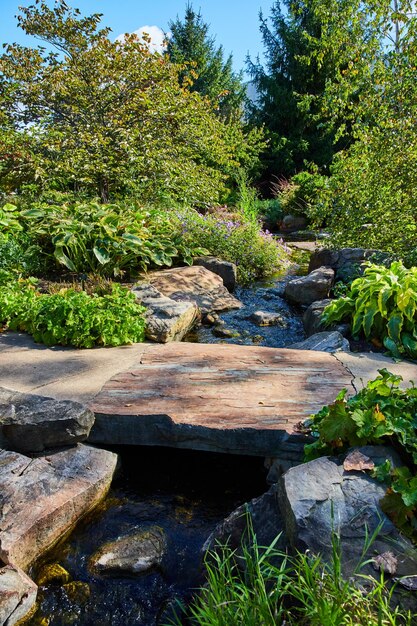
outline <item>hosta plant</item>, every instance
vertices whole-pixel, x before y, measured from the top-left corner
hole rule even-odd
[[[324,311],[322,320],[327,324],[344,320],[351,322],[352,336],[358,336],[362,331],[366,338],[379,340],[394,357],[408,357],[417,360],[417,267],[405,268],[401,262],[393,262],[389,268],[368,263],[362,276],[353,281],[346,296],[338,298],[329,304]]]

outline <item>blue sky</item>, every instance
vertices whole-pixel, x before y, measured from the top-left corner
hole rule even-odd
[[[233,53],[235,69],[243,69],[245,58],[248,51],[253,58],[259,53],[263,53],[258,18],[259,8],[268,16],[273,0],[197,0],[192,3],[195,9],[201,9],[204,20],[210,24],[210,33],[216,37],[216,43],[224,47],[226,54]],[[103,13],[103,24],[111,27],[115,37],[122,33],[135,31],[144,26],[157,26],[165,32],[168,28],[168,22],[178,14],[183,18],[186,0],[67,0],[69,5],[78,7],[84,15],[95,12]],[[21,29],[17,28],[15,16],[18,11],[18,6],[31,4],[30,0],[0,0],[0,43],[16,41],[27,44]]]

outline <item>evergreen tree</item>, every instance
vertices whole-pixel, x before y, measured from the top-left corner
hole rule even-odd
[[[196,13],[191,4],[187,4],[183,21],[177,16],[176,20],[169,23],[171,34],[167,44],[167,52],[172,62],[182,66],[181,75],[183,81],[190,85],[190,89],[210,98],[219,114],[223,117],[228,118],[234,114],[240,115],[245,96],[245,88],[242,81],[242,74],[237,74],[233,71],[231,54],[225,61],[223,47],[215,45],[215,38],[209,35],[209,25],[204,22],[200,12]]]
[[[371,72],[373,60],[380,50],[383,37],[378,8],[380,2],[356,0],[276,0],[272,7],[270,22],[260,13],[261,29],[267,63],[247,61],[259,98],[250,108],[250,119],[255,124],[264,124],[269,134],[270,150],[263,158],[267,174],[288,177],[304,168],[307,163],[312,163],[326,171],[336,150],[347,147],[351,141],[350,115]],[[328,84],[333,85],[338,96],[331,101],[331,111],[325,109],[329,99]]]

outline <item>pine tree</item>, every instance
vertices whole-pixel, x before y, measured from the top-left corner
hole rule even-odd
[[[256,125],[265,125],[269,139],[269,148],[263,159],[266,177],[288,177],[302,169],[306,162],[316,164],[319,168],[329,164],[333,155],[334,133],[316,123],[314,105],[315,97],[323,91],[329,71],[328,63],[320,66],[313,58],[307,66],[302,59],[310,55],[310,38],[320,39],[320,25],[308,9],[307,3],[289,0],[278,0],[271,8],[271,26],[261,11],[260,16],[260,28],[265,50],[266,62],[265,67],[258,58],[254,63],[248,58],[248,69],[257,92],[257,100],[249,106],[250,121]]]
[[[181,77],[190,85],[190,89],[210,98],[219,114],[226,119],[235,114],[240,115],[245,97],[245,88],[242,81],[242,73],[234,73],[232,65],[233,60],[231,54],[225,61],[223,46],[216,47],[215,38],[209,35],[209,25],[204,22],[200,11],[196,13],[191,4],[187,4],[183,21],[177,16],[176,20],[169,23],[171,35],[168,40],[167,51],[171,61],[182,66]]]

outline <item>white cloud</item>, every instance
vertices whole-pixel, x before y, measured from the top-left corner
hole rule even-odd
[[[131,33],[137,35],[140,40],[145,33],[149,36],[151,40],[149,46],[150,50],[161,53],[164,50],[165,46],[164,47],[165,34],[162,29],[155,25],[151,26],[145,25],[134,31]],[[124,34],[120,34],[115,40],[118,41],[123,42]]]

